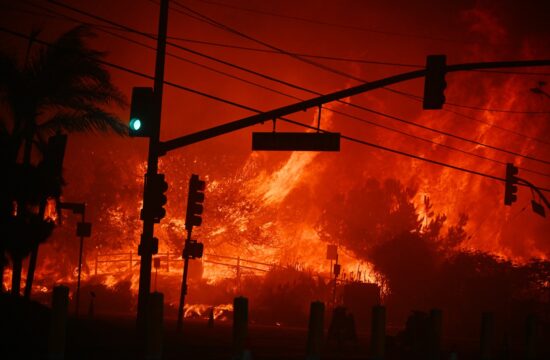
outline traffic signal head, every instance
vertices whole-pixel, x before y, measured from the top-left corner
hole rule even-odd
[[[153,255],[158,253],[158,242],[159,244],[158,238],[154,237],[150,238],[147,238],[142,235],[140,244],[138,246],[138,256],[142,256],[146,254],[153,254]]]
[[[511,163],[507,163],[506,168],[505,189],[504,204],[509,206],[518,199],[516,194],[518,189],[517,186],[518,179],[516,176],[518,173],[518,168]]]
[[[426,72],[424,88],[424,92],[423,109],[441,109],[446,100],[444,93],[447,84],[445,79],[446,71],[446,55],[428,55],[426,63]]]
[[[154,174],[154,175],[146,177],[145,194],[145,201],[144,208],[145,212],[142,211],[142,219],[146,211],[152,218],[155,223],[159,223],[161,219],[165,217],[166,211],[164,208],[167,202],[166,192],[168,188],[168,184],[165,180],[165,174]]]
[[[185,258],[189,258],[193,259],[202,258],[204,248],[204,244],[196,241],[197,240],[191,240],[187,242],[183,251],[183,257]]]
[[[155,102],[153,88],[147,87],[134,87],[132,93],[129,127],[129,135],[133,137],[150,137],[153,131],[155,118],[154,109]]]
[[[200,226],[202,223],[202,219],[200,215],[203,213],[203,205],[204,199],[205,181],[199,179],[199,175],[193,174],[190,179],[189,183],[188,204],[187,202],[186,219],[185,226],[187,230],[191,230],[193,226]]]

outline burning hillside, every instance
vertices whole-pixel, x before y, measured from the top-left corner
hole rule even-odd
[[[187,181],[193,172],[207,180],[204,223],[193,235],[205,245],[205,258],[192,261],[190,303],[206,304],[196,311],[202,317],[208,305],[227,304],[234,294],[249,293],[260,287],[265,293],[256,296],[266,298],[269,290],[261,285],[266,278],[281,293],[292,294],[290,277],[307,290],[297,295],[330,301],[331,262],[326,259],[327,245],[337,244],[342,272],[339,280],[378,283],[384,296],[407,294],[411,303],[422,308],[443,299],[418,296],[405,283],[429,278],[429,285],[440,291],[444,279],[431,275],[436,272],[465,281],[459,270],[490,267],[501,282],[499,269],[516,269],[539,265],[529,259],[547,260],[550,255],[549,221],[530,213],[530,200],[541,201],[524,187],[518,193],[518,202],[511,207],[502,206],[504,184],[489,177],[503,178],[507,161],[519,166],[521,176],[542,188],[549,188],[550,130],[548,97],[539,96],[547,91],[545,72],[495,71],[456,72],[448,75],[445,111],[421,111],[422,82],[415,81],[361,95],[292,116],[305,124],[315,124],[320,114],[321,128],[401,152],[397,154],[354,142],[344,142],[340,153],[293,152],[287,153],[250,152],[247,131],[173,151],[162,158],[159,166],[169,183],[167,217],[154,229],[159,241],[159,251],[153,272],[153,287],[166,294],[166,302],[174,307],[178,300],[182,268],[181,256],[185,234],[184,222]],[[144,140],[71,135],[64,168],[66,184],[62,200],[86,202],[93,228],[93,236],[84,243],[83,288],[92,291],[98,287],[129,295],[124,300],[135,307],[139,270],[138,245],[143,226],[138,217],[142,205],[143,175],[146,171]],[[418,48],[402,61],[418,62],[429,52],[449,51],[449,63],[517,58],[548,58],[547,44],[531,34],[515,33],[506,20],[479,5],[461,12],[462,30],[476,41],[451,48]],[[48,243],[40,247],[35,290],[47,293],[55,283],[75,284],[79,244],[74,234],[77,218],[64,212],[61,223]],[[163,115],[162,138],[169,139],[231,119],[244,117],[244,113],[185,98],[169,89]],[[334,65],[356,79],[319,75],[318,71],[303,71],[285,59],[271,70],[286,81],[309,82],[322,93],[355,85],[358,78],[368,81],[401,72],[367,65]],[[214,93],[267,109],[289,103],[265,97],[243,86],[220,85],[192,72],[186,81],[199,83]],[[172,59],[168,64],[171,79],[190,72]],[[277,131],[296,128],[277,120]],[[365,55],[361,47],[346,51],[353,56]],[[236,63],[251,61],[248,57],[234,55]],[[385,47],[382,40],[371,46],[374,50]],[[358,35],[341,41],[359,41]],[[10,277],[4,277],[4,286],[9,287]],[[538,283],[540,289],[547,289],[548,283]],[[327,40],[335,35],[326,30]],[[135,85],[125,82],[124,89]]]

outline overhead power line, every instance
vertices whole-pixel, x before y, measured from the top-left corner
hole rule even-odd
[[[327,107],[325,109],[340,115],[360,122],[369,125],[377,127],[425,142],[433,144],[452,151],[456,151],[464,154],[503,165],[507,162],[497,160],[470,152],[415,135],[371,121],[336,110]],[[303,99],[248,80],[242,78],[207,66],[181,57],[177,55],[167,52],[168,56],[173,57],[177,59],[206,69],[219,74],[263,89],[283,96],[302,101]],[[101,28],[99,30],[112,36],[117,37],[154,51],[156,48],[141,42]],[[56,15],[60,18],[79,23],[88,24],[69,16],[47,8],[42,9]],[[517,167],[521,170],[550,178],[550,174],[545,173],[527,168]]]
[[[474,170],[423,157],[377,144],[344,135],[340,135],[344,139],[371,147],[401,155],[433,164],[492,179],[505,182],[506,179]],[[166,85],[171,86],[230,105],[256,113],[263,113],[260,110],[199,91],[177,84],[167,81],[163,81]],[[153,76],[145,74],[117,64],[102,60],[98,60],[101,64],[145,78],[153,80]],[[0,26],[0,31],[28,40],[30,36],[18,32],[4,27]],[[308,125],[283,117],[282,120],[295,125],[310,129],[316,130],[319,128]],[[34,41],[43,45],[50,46],[54,46],[54,44],[34,38]],[[539,191],[550,192],[550,189],[537,187]],[[325,129],[319,129],[320,131],[327,132]],[[520,183],[521,186],[528,186]]]
[[[289,56],[297,60],[321,69],[337,75],[363,83],[368,83],[368,80],[364,79],[358,77],[323,64],[310,60],[304,58],[295,53],[289,52],[281,48],[272,45],[219,22],[176,1],[174,3],[194,15],[179,11],[187,16],[189,16],[199,20],[203,19],[203,21],[215,27],[222,29],[239,36],[262,45],[276,51]],[[550,112],[546,111],[541,112],[537,111],[520,111],[505,109],[492,109],[458,104],[447,102],[445,103],[453,106],[467,108],[473,110],[495,112],[500,112],[526,114],[536,115],[537,114],[550,114]],[[384,87],[385,90],[403,95],[416,96],[402,91],[398,91],[388,87]]]
[[[356,63],[374,65],[413,68],[423,68],[425,65],[401,63],[378,60],[373,60],[358,58],[331,56],[303,53],[295,53],[298,55],[304,57],[343,62]],[[275,50],[242,46],[231,44],[200,40],[176,36],[167,36],[168,39],[196,44],[247,51],[283,55]],[[67,15],[59,13],[56,15],[40,13],[31,10],[16,8],[11,6],[7,7],[3,4],[2,6],[7,10],[19,12],[41,17],[46,16],[52,18],[61,20],[69,18]],[[111,26],[77,20],[72,20],[100,29],[107,29],[119,31],[128,32],[128,30],[123,29],[118,26]],[[48,12],[57,13],[53,10],[25,0],[20,0],[21,2]],[[149,35],[156,38],[156,34],[146,33]],[[151,0],[155,5],[159,3]]]
[[[389,66],[423,69],[425,65],[408,63],[402,63],[378,60],[372,60],[360,58],[354,58],[339,56],[332,56],[295,52],[291,52],[302,57],[344,62],[374,65]],[[232,44],[201,40],[177,36],[167,36],[168,39],[197,44],[245,51],[285,55],[277,51],[269,49],[243,46]],[[499,74],[514,75],[545,76],[550,76],[550,73],[520,71],[488,70],[479,69],[470,71]],[[25,9],[16,8],[2,4],[3,7],[7,10],[19,12],[42,17],[47,16],[51,18],[62,20],[67,17],[65,14],[59,15],[49,15]],[[116,26],[111,26],[77,20],[73,20],[100,29],[109,29],[119,31],[127,32],[129,31]],[[21,0],[21,2],[48,11],[52,10],[29,1]],[[150,1],[158,5],[158,1],[152,0],[148,0]],[[157,36],[153,34],[147,33],[148,35]]]
[[[550,164],[550,162],[497,147],[489,145],[450,133],[419,124],[374,110],[365,107],[340,100],[341,103],[385,117],[417,127],[468,142],[510,154],[516,156],[523,157],[535,161]],[[168,44],[175,47],[205,58],[221,63],[272,81],[280,83],[293,88],[317,95],[321,95],[321,93],[263,74],[208,55],[168,42]],[[152,36],[135,29],[117,23],[94,14],[92,14],[54,0],[49,1],[60,6],[95,19],[105,22],[112,25],[119,26],[134,33],[151,38]]]
[[[326,26],[362,32],[366,32],[387,35],[409,38],[413,38],[434,41],[464,43],[467,41],[442,38],[414,34],[380,30],[378,29],[368,28],[350,25],[327,22],[314,19],[282,14],[254,9],[208,0],[198,0],[201,2],[214,5],[257,14],[286,19],[324,26]]]
[[[363,83],[368,83],[368,81],[356,77],[349,74],[346,74],[309,60],[304,59],[296,55],[252,37],[218,22],[204,15],[199,13],[180,3],[175,1],[176,4],[190,12],[204,19],[208,23],[214,24],[214,26],[224,29],[232,33],[278,51],[298,60],[331,72],[335,72],[339,74]],[[483,143],[460,136],[444,131],[422,125],[374,110],[364,107],[346,102],[340,101],[354,107],[388,118],[415,126],[464,141],[495,150],[501,151],[512,155],[517,156],[547,164],[550,164],[550,161],[545,160],[522,154]],[[301,87],[300,88],[301,90],[320,95],[320,93]],[[393,91],[397,93],[404,93],[399,91]]]
[[[506,128],[490,122],[481,120],[454,110],[447,109],[446,111],[460,117],[473,121],[484,124],[492,128],[494,128],[504,132],[508,132],[517,136],[526,138],[546,145],[550,145],[550,141],[547,141],[537,137],[530,136],[508,128]]]
[[[115,26],[103,25],[82,21],[39,5],[25,1],[28,4],[41,9],[50,13],[49,15],[32,12],[29,13],[36,15],[49,16],[58,19],[71,21],[92,26],[111,35],[125,40],[134,43],[141,45],[150,49],[154,49],[153,47],[142,43],[133,39],[105,30],[106,29],[111,29],[134,33],[136,32],[121,28],[121,25]],[[174,54],[168,53],[168,55],[189,63],[205,68],[209,70],[267,90],[285,96],[296,99],[301,99],[291,95],[285,94],[279,91],[238,77],[193,61],[178,56]],[[528,138],[535,141],[546,144],[550,143],[542,139],[530,136],[480,120],[474,118],[448,109],[443,110],[470,120],[486,124],[493,128],[496,128],[503,131],[511,133],[517,136]],[[411,94],[403,93],[394,89],[393,91],[397,93],[401,93],[405,96],[422,101],[422,98]],[[278,51],[267,49],[255,49],[261,51],[267,51],[279,54],[282,54]],[[489,72],[499,72],[491,70],[478,70]],[[175,39],[181,39],[177,37],[168,37]],[[302,56],[310,56],[303,54],[296,54]],[[507,73],[520,73],[518,72],[504,72]],[[201,40],[195,42],[203,43]],[[187,41],[194,41],[194,40],[187,39]],[[155,35],[147,34],[152,37]],[[290,84],[282,82],[286,85]],[[23,11],[28,13],[30,11]],[[50,15],[52,13],[57,15]]]

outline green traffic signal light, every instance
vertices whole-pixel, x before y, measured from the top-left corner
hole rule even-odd
[[[155,103],[155,98],[153,88],[147,87],[135,87],[132,91],[132,100],[130,110],[129,136],[136,137],[150,137],[157,124],[153,123],[157,120],[154,115]]]
[[[130,121],[130,126],[131,130],[135,131],[139,131],[142,126],[141,120],[138,118],[132,118]]]

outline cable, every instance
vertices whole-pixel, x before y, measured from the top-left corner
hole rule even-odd
[[[501,70],[493,70],[479,69],[477,70],[470,70],[472,71],[486,73],[502,74],[509,75],[518,75],[539,76],[550,76],[550,73],[533,72],[521,71],[513,71],[509,70],[505,71]]]
[[[206,16],[199,13],[180,3],[175,1],[176,4],[183,8],[204,19],[205,21],[230,32],[278,51],[298,60],[323,69],[361,82],[368,83],[368,81],[353,76],[312,61],[301,58],[296,55],[252,37],[222,24]],[[512,155],[517,156],[547,164],[550,164],[550,161],[540,159],[504,149],[486,144],[473,140],[422,125],[374,110],[349,103],[345,103],[348,105],[353,106],[372,113],[411,125],[420,127],[424,129],[436,132],[440,134],[456,138],[460,140],[465,141],[481,146],[504,152]],[[387,89],[393,92],[403,94],[403,92],[395,90]],[[313,91],[307,89],[301,88],[305,91],[311,92]],[[319,95],[317,92],[313,92]]]
[[[516,114],[535,115],[546,115],[550,114],[550,111],[521,111],[506,109],[500,109],[488,108],[473,106],[458,104],[449,102],[445,102],[445,104],[450,106],[467,109],[479,111],[495,112],[502,113]]]
[[[406,33],[392,32],[347,25],[325,22],[317,20],[275,13],[259,10],[241,7],[213,1],[199,0],[201,2],[218,6],[235,9],[237,10],[250,12],[263,15],[299,21],[319,25],[328,26],[351,30],[357,31],[366,32],[410,38],[415,38],[419,39],[461,43],[468,43],[465,41],[448,39],[418,35],[414,35]]]
[[[344,135],[340,137],[349,141],[408,157],[441,166],[499,181],[505,182],[506,179],[492,175],[469,169],[434,160],[387,147]],[[256,113],[263,112],[254,108],[198,91],[172,82],[164,81],[165,84],[171,86],[230,105]],[[104,65],[145,78],[153,79],[152,76],[106,61],[98,60],[98,62]],[[295,125],[314,130],[318,130],[322,132],[329,132],[325,130],[282,117],[281,120]],[[5,28],[0,25],[0,31],[28,40],[30,36]],[[36,42],[47,46],[53,46],[55,45],[38,39],[35,39]],[[539,191],[550,192],[550,189],[546,188],[536,187]],[[519,186],[529,186],[519,182]]]
[[[446,111],[454,114],[460,117],[467,119],[484,124],[492,128],[495,128],[500,130],[506,132],[538,142],[546,145],[550,145],[550,142],[536,137],[534,137],[506,128],[500,126],[490,122],[481,120],[453,110],[447,109]]]
[[[507,163],[502,161],[501,161],[473,153],[431,140],[380,124],[342,112],[328,108],[324,108],[330,111],[338,114],[367,124],[385,129],[406,136],[426,142],[445,148],[489,161],[504,165]],[[273,92],[296,100],[302,101],[305,99],[291,95],[233,75],[187,59],[178,56],[168,52],[167,55],[203,68],[251,85],[259,87],[265,90]],[[149,49],[156,51],[156,48],[143,43],[115,33],[99,28],[99,30],[111,35],[136,44]],[[54,11],[46,8],[44,10],[49,11],[71,21],[82,23],[81,21],[66,15]],[[517,167],[521,170],[546,177],[550,177],[550,174],[548,174],[522,167]]]
[[[424,68],[424,65],[416,64],[402,63],[354,58],[330,56],[292,52],[295,54],[302,57],[336,61],[377,65],[394,66],[398,67],[417,68],[417,69]],[[175,36],[168,36],[169,39],[198,44],[226,48],[248,51],[285,55],[275,50],[257,48],[207,41]],[[531,72],[511,71],[485,70],[481,69],[472,71],[487,73],[542,76],[550,76],[550,73]],[[25,13],[37,16],[50,16],[48,17],[62,20],[67,15],[56,16],[35,12],[25,9],[9,8],[8,6],[7,10]],[[94,23],[85,22],[78,20],[73,20],[99,29],[104,28],[119,31],[127,31],[119,27],[102,25]],[[50,12],[52,10],[27,1],[23,1],[25,3],[42,9]],[[159,4],[156,1],[148,0],[154,3]],[[153,36],[153,34],[147,33]]]
[[[521,154],[504,149],[489,145],[439,130],[422,125],[393,116],[385,114],[381,112],[369,109],[365,107],[340,100],[339,102],[363,110],[385,117],[417,127],[468,142],[481,146],[513,155],[549,164],[550,162]],[[187,48],[170,42],[168,44],[177,48],[208,59],[252,74],[302,91],[317,95],[321,95],[321,93],[266,75],[234,64]],[[113,25],[118,26],[134,33],[154,39],[155,37],[118,23],[59,2],[54,0],[48,0],[50,2],[73,11]],[[265,44],[269,47],[271,45]],[[396,90],[395,92],[400,92]]]
[[[314,58],[333,61],[357,63],[375,65],[390,66],[412,68],[423,68],[425,65],[400,63],[365,59],[330,56],[301,53],[296,53],[297,55],[308,58]],[[255,52],[268,53],[281,55],[281,53],[274,50],[257,48],[207,41],[175,36],[167,36],[168,39],[204,45]],[[51,18],[62,20],[68,16],[64,14],[57,13],[58,16],[45,14],[32,11],[31,10],[8,7],[6,10],[14,11],[37,16],[47,16]],[[107,29],[128,32],[128,30],[122,29],[119,27],[102,25],[95,23],[85,22],[71,18],[75,21],[100,29]],[[52,10],[34,3],[22,0],[23,3],[36,7],[42,10],[52,12]],[[156,35],[150,33],[146,33],[154,38]],[[151,0],[149,0],[157,5],[159,3]],[[6,6],[5,4],[1,4],[0,6]]]
[[[198,16],[211,25],[225,30],[234,34],[272,49],[289,56],[295,59],[324,70],[341,76],[350,79],[363,83],[368,83],[367,79],[363,79],[325,65],[309,60],[303,58],[298,55],[272,45],[248,35],[221,23],[174,0],[175,4],[190,12],[196,16]],[[535,111],[521,111],[497,109],[491,109],[479,107],[463,105],[446,102],[448,105],[482,111],[513,113],[526,114],[550,114],[548,111],[543,112]],[[403,95],[412,95],[402,91],[398,91],[388,87],[384,87],[385,90]],[[183,13],[188,16],[191,16],[189,14]],[[195,17],[193,18],[200,20]]]
[[[336,61],[345,62],[379,65],[413,68],[418,68],[416,69],[424,68],[424,65],[391,62],[352,58],[329,56],[300,53],[292,52],[295,54],[302,57]],[[277,51],[269,49],[264,49],[249,47],[227,44],[205,41],[196,40],[182,37],[169,37],[169,38],[186,42],[196,43],[205,45],[249,51],[265,53],[277,54],[281,55],[281,53]]]
[[[387,147],[369,142],[345,135],[341,135],[341,137],[349,141],[397,154],[433,164],[476,175],[503,182],[507,179],[496,176],[465,168],[453,165],[443,162],[423,157]],[[313,130],[318,130],[317,127],[308,125],[292,120],[284,118],[280,119],[284,121]],[[550,188],[544,188],[536,187],[541,191],[550,192]],[[327,130],[319,129],[321,132],[328,132]],[[529,186],[525,184],[519,184],[517,185]]]
[[[274,89],[242,78],[217,69],[211,67],[179,56],[170,52],[166,52],[167,56],[183,61],[208,70],[234,79],[251,85],[259,87],[265,90],[298,100],[302,100],[301,98],[295,97]],[[110,35],[138,45],[151,50],[156,51],[155,47],[119,34],[113,32],[105,29],[100,25],[84,22],[69,16],[47,8],[42,7],[42,9],[51,13],[56,14],[55,18],[67,20],[73,22],[95,27],[98,30]]]

